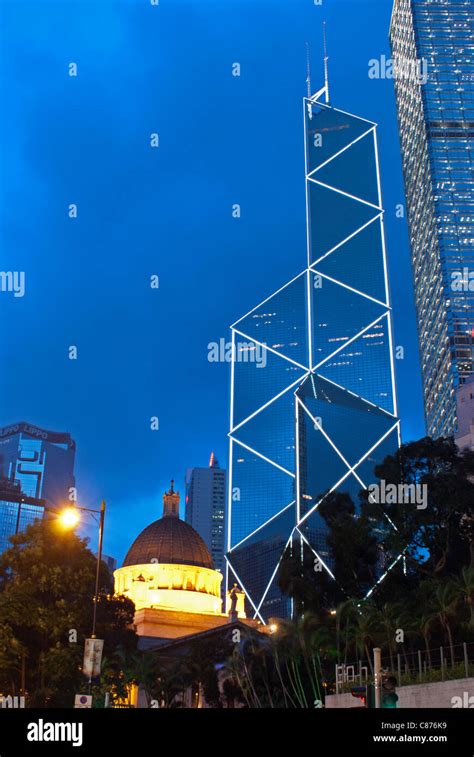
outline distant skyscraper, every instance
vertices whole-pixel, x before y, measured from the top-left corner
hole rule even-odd
[[[45,501],[23,495],[19,483],[5,478],[0,478],[0,553],[12,546],[8,538],[22,531],[35,520],[43,518]]]
[[[113,557],[105,554],[102,554],[101,559],[107,566],[109,570],[112,576],[117,567],[117,562],[116,558]],[[97,556],[96,552],[95,554],[94,552],[95,556]]]
[[[469,449],[474,451],[474,376],[469,381],[459,387],[457,391],[457,409],[458,427],[456,437],[456,443],[460,449]]]
[[[327,528],[317,508],[330,492],[349,493],[357,507],[359,491],[376,482],[374,467],[399,447],[399,428],[395,397],[390,310],[375,124],[328,105],[328,82],[316,95],[304,99],[308,254],[307,268],[235,323],[232,328],[231,417],[227,547],[228,585],[236,581],[247,594],[248,612],[263,621],[292,614],[291,602],[278,588],[278,569],[284,553],[300,558],[305,552],[337,583],[326,540]],[[395,563],[381,565],[374,582],[364,586],[362,599]]]
[[[474,102],[473,7],[472,0],[395,0],[390,31],[392,57],[399,72],[395,77],[395,84],[404,176],[424,391],[425,413],[428,435],[451,435],[456,429],[456,389],[473,374],[474,342],[474,213],[473,170]],[[425,65],[427,77],[417,77],[416,66],[420,72]]]
[[[47,505],[59,505],[68,499],[70,488],[75,486],[74,475],[75,443],[69,433],[64,433],[48,431],[24,422],[0,428],[0,476],[19,482],[23,495],[37,499],[44,499]]]
[[[226,487],[226,471],[220,467],[218,462],[212,452],[208,468],[189,468],[186,475],[186,496],[185,519],[199,534],[206,544],[210,552],[216,569],[224,573],[224,546],[225,530],[224,526]]]

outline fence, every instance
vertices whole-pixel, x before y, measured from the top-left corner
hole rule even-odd
[[[403,649],[399,652],[395,652],[382,658],[382,670],[396,677],[398,686],[449,680],[474,676],[474,642],[468,643],[464,642],[450,647],[443,646],[432,649],[409,651]],[[336,692],[338,694],[350,689],[352,685],[357,684],[361,685],[373,682],[372,668],[367,659],[351,663],[336,664],[335,668]]]

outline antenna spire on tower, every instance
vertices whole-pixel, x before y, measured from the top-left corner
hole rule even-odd
[[[326,103],[329,103],[329,87],[328,64],[327,46],[326,29],[326,20],[323,23],[323,36],[324,58],[324,71],[325,91],[325,95]]]
[[[306,42],[307,62],[307,77],[306,81],[307,85],[307,90],[308,98],[312,97],[311,96],[311,81],[310,60],[310,46],[308,42]]]

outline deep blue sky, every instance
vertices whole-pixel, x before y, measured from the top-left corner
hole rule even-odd
[[[0,293],[1,341],[0,426],[22,419],[55,430],[68,430],[78,442],[76,471],[80,503],[92,506],[105,496],[108,508],[104,550],[120,559],[139,530],[161,514],[161,494],[173,476],[182,492],[185,468],[207,464],[211,449],[226,463],[229,389],[228,365],[207,362],[207,343],[228,337],[227,326],[305,268],[305,216],[302,100],[306,90],[306,40],[311,43],[313,91],[321,85],[321,22],[327,19],[332,105],[377,122],[396,342],[405,346],[405,360],[396,362],[403,437],[407,440],[424,434],[411,276],[405,221],[395,218],[395,205],[404,201],[392,81],[368,78],[368,60],[389,53],[388,30],[392,0],[325,0],[320,8],[311,0],[161,0],[158,8],[143,0],[1,1],[1,270],[26,271],[26,293],[23,299]],[[160,133],[160,149],[148,146],[151,132]],[[78,203],[78,219],[68,219],[68,204]],[[149,276],[159,274],[160,290],[150,290]],[[231,204],[240,203],[243,217],[232,219]],[[68,63],[78,63],[78,78],[68,77]],[[149,418],[159,416],[160,431],[150,431]],[[69,345],[78,346],[78,360],[68,360]],[[241,78],[232,77],[232,63],[241,63]]]

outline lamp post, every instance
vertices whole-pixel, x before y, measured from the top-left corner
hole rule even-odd
[[[375,699],[375,708],[380,709],[381,707],[381,688],[382,684],[381,661],[381,648],[377,647],[373,649],[374,661],[374,677]]]
[[[96,567],[95,588],[93,612],[92,629],[91,638],[95,638],[97,606],[98,601],[99,587],[100,565],[102,557],[103,538],[106,503],[102,500],[100,509],[93,509],[76,505],[69,507],[58,514],[60,522],[67,528],[72,528],[78,524],[80,520],[80,516],[78,511],[82,511],[91,513],[95,515],[99,514],[99,533],[97,557]]]
[[[95,582],[95,589],[93,605],[93,611],[91,639],[96,639],[96,623],[99,588],[100,567],[102,556],[103,537],[106,503],[102,500],[100,510],[90,508],[82,507],[75,505],[68,508],[59,514],[59,519],[66,528],[73,528],[80,522],[80,516],[78,511],[82,511],[92,513],[95,520],[98,513],[99,515],[99,533]],[[89,695],[92,691],[92,672],[89,676]],[[92,663],[94,667],[95,662]]]
[[[95,638],[97,606],[98,600],[100,566],[102,555],[103,536],[105,513],[105,501],[102,501],[100,511],[99,532],[99,536],[96,571],[95,592],[93,614],[92,633],[90,638]]]

